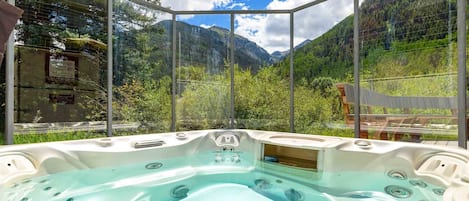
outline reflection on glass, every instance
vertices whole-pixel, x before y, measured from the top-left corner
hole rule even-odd
[[[14,117],[16,138],[15,143],[36,142],[46,139],[49,141],[87,137],[92,137],[91,133],[95,133],[105,130],[105,89],[104,91],[106,64],[106,45],[101,41],[106,41],[106,11],[104,2],[86,1],[73,2],[55,1],[16,1],[16,5],[25,11],[17,27],[15,53],[15,100]],[[34,135],[19,135],[21,134],[38,134]]]
[[[235,33],[247,36],[247,38],[237,35],[235,39],[235,111],[236,127],[241,128],[280,131],[290,131],[290,126],[289,122],[290,110],[289,104],[290,100],[289,79],[289,69],[274,65],[284,60],[287,53],[280,53],[280,51],[288,51],[290,34],[289,31],[289,15],[281,14],[271,14],[269,15],[236,15],[235,22],[237,25]],[[274,34],[269,33],[269,29],[256,31],[250,25],[256,23],[266,23],[266,27],[273,28],[274,24],[277,26]],[[271,53],[275,51],[279,51],[278,57],[272,57]],[[275,41],[282,41],[275,45]]]
[[[349,137],[353,137],[353,121],[349,121],[345,124],[343,112],[348,108],[343,108],[340,102],[339,91],[336,85],[339,83],[353,83],[353,1],[343,0],[331,0],[295,13],[294,28],[295,33],[294,36],[295,46],[294,61],[295,128],[296,132]],[[341,11],[336,13],[326,12],[332,9]],[[322,19],[317,21],[310,19]]]
[[[402,140],[419,142],[423,140],[457,140],[456,97],[457,93],[456,36],[456,1],[446,1],[426,2],[420,1],[397,1],[385,4],[375,1],[365,1],[361,6],[361,19],[360,23],[361,37],[361,50],[360,55],[361,65],[361,86],[365,88],[361,96],[362,106],[362,128],[368,132],[370,138]]]
[[[176,110],[176,130],[193,130],[215,128],[229,128],[230,102],[230,79],[229,50],[230,32],[226,27],[214,26],[206,28],[179,21],[176,24],[178,46],[176,72],[177,85]],[[219,20],[229,23],[229,16],[225,15],[212,15]],[[199,15],[196,17],[203,17],[203,15]]]
[[[171,74],[172,70],[171,55],[171,15],[164,12],[146,7],[124,0],[114,1],[115,22],[114,33],[114,39],[113,106],[113,127],[115,135],[128,134],[143,133],[166,132],[170,130],[171,120]]]
[[[115,134],[149,133],[169,131],[171,126],[172,93],[176,93],[176,130],[228,128],[231,111],[231,96],[234,96],[234,128],[242,128],[283,131],[290,131],[290,34],[290,26],[294,31],[293,79],[294,87],[294,124],[296,132],[329,135],[351,136],[354,124],[353,65],[353,2],[346,0],[331,0],[294,13],[294,25],[290,25],[290,14],[234,14],[234,46],[230,47],[230,15],[178,15],[174,34],[171,14],[127,0],[113,1],[114,15],[113,116]],[[429,140],[454,140],[457,132],[456,117],[457,74],[456,67],[456,5],[454,1],[401,1],[384,2],[376,1],[362,1],[360,8],[360,82],[362,87],[361,104],[361,137],[414,141]],[[15,4],[26,10],[16,30],[15,65],[15,130],[17,134],[78,133],[85,131],[92,133],[105,131],[107,93],[106,88],[106,66],[107,14],[105,1],[19,1]],[[176,71],[176,88],[172,89],[172,71]],[[214,19],[220,24],[207,26],[203,23]],[[231,69],[236,76],[231,80]],[[176,49],[173,62],[173,44]],[[234,82],[234,94],[230,94]]]

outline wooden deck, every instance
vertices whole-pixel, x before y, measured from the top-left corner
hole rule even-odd
[[[359,101],[361,109],[360,114],[360,138],[371,139],[391,140],[400,141],[408,134],[411,139],[403,139],[406,141],[421,142],[421,136],[425,134],[442,135],[450,135],[457,134],[458,123],[457,108],[457,98],[453,96],[449,97],[409,96],[396,96],[379,93],[375,91],[363,88],[360,88],[360,94]],[[355,127],[355,117],[353,109],[355,102],[354,86],[347,83],[337,83],[336,86],[340,93],[344,115],[345,125],[351,128]],[[435,145],[452,146],[457,147],[457,142],[445,141],[439,141],[435,139],[437,141],[428,141],[422,143]]]

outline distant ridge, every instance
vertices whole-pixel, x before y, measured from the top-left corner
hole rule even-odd
[[[450,43],[455,43],[456,11],[456,1],[402,0],[391,0],[387,1],[377,0],[364,0],[360,7],[360,55],[361,67],[363,71],[372,72],[374,77],[383,77],[448,72],[448,52]],[[346,79],[353,74],[353,15],[346,18],[322,35],[298,48],[294,55],[294,72],[296,81],[302,78],[309,82],[319,77],[328,77],[340,80]],[[274,52],[274,59],[285,58],[276,64],[281,68],[285,77],[289,72],[289,63],[284,52]],[[400,69],[392,71],[388,69]]]
[[[289,55],[289,51],[291,50],[286,50],[282,51],[276,51],[271,54],[272,58],[274,63],[276,63],[284,59],[285,59],[285,57]],[[313,40],[307,39],[306,40],[294,47],[294,49],[295,51],[300,48],[310,43]]]
[[[225,66],[225,63],[229,57],[230,45],[230,32],[228,29],[216,26],[205,28],[193,25],[183,22],[177,22],[177,32],[181,34],[181,65],[194,65],[207,66],[209,72],[216,73],[221,71],[220,67]],[[253,42],[239,35],[235,35],[235,62],[243,69],[248,69],[255,73],[261,68],[272,64],[273,62],[272,56],[264,49]],[[166,20],[158,23],[157,25],[163,27],[167,33],[171,33],[171,25],[172,21]]]

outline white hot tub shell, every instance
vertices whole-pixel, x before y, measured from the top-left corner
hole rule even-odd
[[[209,169],[205,168],[206,162],[194,159],[187,161],[194,172],[228,170],[233,171],[252,170],[266,160],[269,149],[280,155],[292,156],[292,163],[304,164],[314,171],[314,177],[327,187],[332,186],[339,189],[357,185],[357,178],[338,177],[323,173],[351,171],[363,172],[364,176],[369,172],[380,172],[384,175],[398,178],[403,177],[414,178],[446,188],[442,196],[444,201],[460,201],[469,200],[469,152],[462,149],[424,145],[420,144],[345,138],[276,132],[247,130],[205,130],[184,132],[142,135],[58,142],[4,146],[0,146],[0,198],[5,197],[3,189],[26,179],[76,170],[85,170],[126,165],[193,155],[197,153],[214,151],[213,158],[214,164],[220,160],[224,160],[225,155],[219,154],[226,152],[239,152],[250,153],[248,157],[242,158],[243,163],[239,163],[240,158],[235,155],[230,155],[230,164],[225,161],[224,165]],[[290,162],[282,164],[288,166]],[[310,152],[313,156],[308,156]]]

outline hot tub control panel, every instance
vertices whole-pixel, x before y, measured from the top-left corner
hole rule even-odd
[[[240,152],[236,150],[235,149],[239,147],[240,143],[239,140],[239,136],[233,133],[227,132],[229,133],[224,133],[217,136],[216,137],[214,141],[216,145],[221,150],[215,151],[214,161],[217,163],[230,163],[234,164],[242,162],[241,161]]]
[[[214,156],[214,159],[215,163],[229,163],[233,164],[240,163],[241,161],[241,157],[240,153],[236,152],[216,152]]]
[[[222,150],[223,151],[228,150],[232,151],[241,144],[239,142],[239,138],[237,135],[230,133],[225,133],[227,134],[222,134],[216,137],[215,140],[216,146],[221,148]]]

